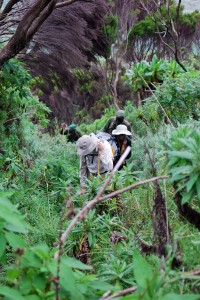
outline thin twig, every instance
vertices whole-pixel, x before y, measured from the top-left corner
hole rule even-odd
[[[155,177],[142,181],[139,182],[131,185],[127,187],[117,191],[111,193],[106,195],[106,196],[99,198],[100,201],[98,202],[103,201],[107,199],[115,197],[115,196],[123,193],[130,190],[142,185],[145,184],[156,181],[162,179],[166,179],[169,177],[167,176],[158,176],[156,177]]]
[[[110,300],[117,297],[123,296],[129,294],[135,293],[136,289],[137,291],[136,287],[132,287],[125,289],[117,292],[113,294],[110,297],[107,291],[99,300]]]

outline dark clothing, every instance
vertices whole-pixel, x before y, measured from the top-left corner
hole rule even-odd
[[[75,142],[82,136],[80,132],[75,129],[71,130],[73,129],[69,129],[68,132],[67,137],[67,141],[69,142],[73,142],[71,143]]]
[[[130,123],[126,120],[125,119],[121,120],[121,121],[116,118],[117,117],[114,117],[110,118],[102,130],[104,132],[108,132],[106,133],[112,134],[112,132],[117,126],[121,124],[127,126],[128,131],[132,132],[131,131],[131,127]]]
[[[124,152],[126,150],[127,146],[130,146],[131,148],[131,139],[127,136],[126,135],[125,139],[127,142],[125,146],[117,141],[117,140],[116,136],[115,139],[117,147],[117,154],[114,160],[114,167],[116,164],[119,160],[121,156]],[[118,170],[120,170],[124,167],[122,166],[126,166],[126,160],[130,158],[131,156],[131,151],[130,151],[125,160],[121,165]]]
[[[67,141],[68,142],[72,142],[72,143],[77,141],[82,135],[81,134],[78,130],[74,129],[64,129],[63,131],[63,128],[60,132],[61,134],[66,135]]]

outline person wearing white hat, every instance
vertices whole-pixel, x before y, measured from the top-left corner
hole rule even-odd
[[[80,194],[85,193],[86,189],[86,179],[91,175],[95,176],[99,174],[104,174],[104,173],[113,169],[113,155],[111,147],[109,143],[104,139],[99,139],[93,134],[88,135],[84,135],[80,138],[78,140],[76,144],[77,148],[77,152],[80,157],[80,181],[81,189]]]
[[[131,138],[129,138],[133,135],[131,133],[127,128],[127,126],[120,124],[112,131],[112,135],[114,136],[116,140],[116,144],[118,149],[118,152],[114,161],[114,166],[117,163],[121,156],[124,152],[126,150],[127,146],[130,146],[131,148]],[[122,164],[119,169],[120,170],[122,169],[125,164],[126,166],[126,159]],[[126,158],[127,159],[129,159],[131,156],[131,150]]]

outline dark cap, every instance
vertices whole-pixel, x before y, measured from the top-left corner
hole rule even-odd
[[[118,110],[116,114],[116,118],[123,118],[124,116],[124,110]]]

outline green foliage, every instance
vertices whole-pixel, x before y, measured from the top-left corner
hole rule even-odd
[[[28,249],[23,253],[16,255],[16,263],[9,267],[6,278],[7,280],[8,286],[0,286],[0,294],[6,297],[5,299],[14,299],[14,292],[16,296],[16,299],[54,299],[56,291],[57,269],[58,261],[53,258],[53,254],[45,244],[39,244]],[[61,260],[59,270],[59,289],[57,293],[61,299],[66,299],[66,294],[68,299],[95,299],[96,291],[97,290],[103,291],[107,289],[114,289],[111,285],[106,283],[107,282],[97,280],[96,276],[92,275],[87,275],[83,272],[92,268],[72,258],[64,257]]]
[[[157,59],[159,58],[155,55],[154,55],[151,62],[143,61],[140,62],[135,64],[132,64],[132,69],[127,72],[126,74],[127,82],[132,88],[135,92],[139,91],[143,88],[149,88],[148,84],[149,85],[153,84],[152,90],[153,89],[154,90],[157,85],[161,83],[167,78],[172,78],[177,74],[183,72],[179,65],[173,60],[169,62],[167,60],[163,59]]]
[[[154,22],[151,18],[152,17],[148,16],[146,18],[140,21],[134,25],[130,32],[129,37],[129,41],[130,41],[136,36],[145,36],[150,34],[154,34],[157,29],[156,30],[156,26]],[[159,23],[159,28],[162,29],[162,25],[160,24]]]
[[[30,89],[30,84],[31,78],[29,74],[16,59],[13,59],[3,65],[0,74],[0,104],[1,108],[0,117],[1,120],[0,125],[0,130],[1,152],[3,154],[0,158],[0,168],[6,171],[3,175],[4,179],[7,180],[16,176],[19,172],[23,172],[20,162],[23,160],[23,156],[20,151],[25,145],[25,132],[28,128],[31,132],[34,125],[30,122],[30,118],[37,120],[40,125],[46,126],[48,123],[46,116],[49,110],[43,103],[39,102],[38,98],[32,96]]]
[[[91,72],[85,71],[81,69],[77,69],[79,68],[73,70],[73,72],[74,76],[78,79],[80,86],[80,92],[85,92],[83,91],[89,92],[92,87],[92,76]]]
[[[196,196],[199,201],[200,206],[200,127],[198,122],[196,126],[185,125],[181,126],[180,125],[177,129],[172,131],[171,134],[166,142],[167,152],[168,167],[168,171],[171,176],[171,182],[177,183],[178,189],[182,194],[182,204],[187,202],[191,202]]]
[[[19,121],[27,115],[31,116],[34,119],[37,115],[37,119],[45,121],[45,114],[50,111],[45,105],[39,102],[37,98],[32,96],[30,90],[31,78],[29,74],[16,59],[13,59],[8,62],[4,64],[1,70],[0,77],[1,81],[0,86],[0,92],[1,98],[0,102],[1,106],[1,115],[0,115],[2,123],[1,124],[1,132],[4,133],[8,126],[14,122]]]
[[[161,86],[157,86],[157,88],[152,97],[146,98],[144,104],[136,109],[129,101],[127,104],[127,117],[129,121],[133,123],[133,129],[137,134],[142,135],[146,134],[150,130],[155,133],[158,129],[163,123],[169,123],[168,117],[173,125],[176,126],[181,123],[185,123],[189,119],[193,119],[198,120],[200,115],[199,106],[200,97],[198,85],[199,85],[200,75],[199,71],[192,71],[176,75],[176,77],[166,78]]]
[[[198,87],[200,78],[200,72],[196,71],[191,71],[183,74],[179,74],[176,78],[171,78],[167,79],[159,89],[155,92],[155,96],[159,102],[165,110],[167,114],[170,119],[175,125],[179,123],[183,123],[187,121],[189,117],[193,117],[195,119],[199,119],[199,110],[200,92]],[[164,115],[163,114],[160,110],[160,115]]]
[[[123,260],[120,260],[120,259],[113,256],[111,256],[107,262],[102,264],[99,268],[103,270],[99,272],[101,273],[100,274],[101,278],[111,283],[116,284],[124,283],[129,285],[133,284],[129,278],[132,276],[133,272],[133,265],[132,263],[128,264]]]
[[[93,122],[89,124],[84,124],[84,123],[79,126],[81,132],[85,132],[83,133],[88,134],[92,132],[97,133],[95,132],[101,131],[101,130],[105,125],[109,119],[111,117],[116,115],[116,111],[114,107],[113,106],[109,106],[111,107],[105,109],[104,112],[103,116],[99,119],[97,119]]]
[[[108,43],[107,52],[109,57],[111,50],[111,45],[116,41],[118,32],[118,19],[117,15],[109,14],[106,17],[105,22],[104,22],[102,30],[103,30],[103,35],[105,36]]]
[[[60,135],[53,137],[38,131],[28,118],[26,112],[34,112],[26,106],[26,94],[24,98],[24,107],[20,103],[24,95],[20,95],[13,118],[21,111],[20,124],[13,122],[10,126],[6,136],[5,124],[1,124],[3,145],[0,157],[0,187],[3,192],[0,193],[0,250],[1,266],[0,279],[1,283],[0,294],[1,299],[28,299],[32,300],[53,299],[83,299],[93,300],[98,299],[107,291],[115,292],[135,285],[136,293],[122,297],[120,299],[199,299],[199,277],[191,274],[190,270],[199,268],[199,232],[189,224],[185,224],[179,220],[177,209],[172,198],[173,191],[171,182],[159,182],[166,198],[169,223],[175,242],[168,250],[168,256],[162,259],[154,255],[144,257],[138,253],[141,241],[151,244],[153,237],[152,222],[151,218],[154,192],[153,185],[144,185],[101,203],[87,213],[84,220],[79,220],[62,247],[60,262],[53,257],[59,246],[59,234],[63,233],[72,220],[65,215],[71,210],[77,214],[85,204],[95,197],[106,178],[94,177],[87,181],[88,193],[79,196],[79,160],[75,145],[67,142],[65,136]],[[165,174],[164,153],[170,159],[169,170],[173,178],[179,175],[174,168],[183,168],[178,170],[184,177],[174,182],[184,186],[182,192],[191,192],[194,200],[198,197],[198,188],[199,170],[199,124],[194,127],[186,126],[187,130],[180,127],[169,135],[163,121],[159,103],[150,97],[144,105],[136,109],[130,101],[125,108],[126,118],[131,121],[135,134],[132,140],[132,157],[124,169],[117,172],[106,190],[105,194],[115,191],[152,176],[152,169],[144,144],[148,148],[150,155],[154,157],[158,174]],[[169,77],[168,84],[173,82],[197,86],[198,73],[189,73],[173,78],[176,71],[176,65],[167,63],[154,57],[153,62],[147,65],[149,75],[154,81],[163,79],[165,84],[165,73]],[[84,134],[99,131],[116,112],[113,107],[108,107],[101,119],[89,124],[81,124],[80,129]],[[173,258],[177,255],[176,243],[178,243],[183,255],[183,266],[172,269]],[[170,94],[170,89],[160,89],[157,95],[164,105],[162,92]],[[85,80],[85,73],[79,70],[75,70],[78,80]],[[112,237],[115,232],[124,237],[114,243]],[[163,153],[163,146],[159,143],[161,138],[165,140],[167,152]],[[194,107],[197,111],[198,91],[190,97],[196,98]],[[180,99],[191,104],[188,87],[187,97]],[[179,116],[179,111],[175,103],[173,108],[175,116]],[[9,82],[6,81],[4,94],[9,93]],[[6,121],[8,112],[5,108],[3,115]],[[84,249],[84,243],[87,239],[89,249]],[[87,266],[80,261],[88,257]],[[27,94],[32,98],[27,81]],[[184,94],[183,87],[177,86],[180,90],[180,95]],[[12,194],[4,192],[12,188]],[[8,78],[14,87],[15,81]],[[153,65],[152,69],[148,69],[149,65]]]
[[[152,20],[152,17],[148,15],[142,20],[135,24],[130,33],[129,38],[130,42],[132,38],[136,36],[140,36],[142,37],[150,35],[157,35],[157,31],[161,31],[166,29],[163,26],[163,24],[167,24],[169,27],[169,17],[168,12],[166,6],[162,5],[160,12],[155,12],[154,15],[154,19],[157,21]],[[196,25],[200,18],[200,15],[198,11],[195,11],[191,13],[184,13],[183,8],[183,6],[180,7],[179,16],[179,26],[183,26],[184,28],[188,26],[191,33],[195,30]],[[174,23],[176,20],[177,14],[177,10],[176,5],[172,4],[170,7],[170,14]],[[163,22],[160,21],[163,20]]]
[[[20,214],[17,208],[12,204],[8,198],[12,195],[12,192],[2,192],[1,190],[0,195],[0,204],[1,208],[0,213],[0,242],[1,246],[0,253],[0,262],[1,264],[5,264],[6,260],[6,254],[8,247],[10,247],[14,250],[22,249],[26,247],[26,244],[22,237],[17,234],[20,233],[26,233],[29,226],[26,222],[24,218]]]

